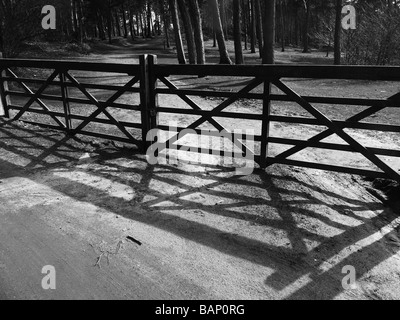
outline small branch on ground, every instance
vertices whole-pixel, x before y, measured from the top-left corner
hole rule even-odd
[[[101,260],[103,256],[105,256],[107,260],[107,263],[109,266],[110,262],[110,258],[109,260],[110,255],[117,255],[119,252],[123,243],[123,242],[121,239],[117,244],[115,249],[113,253],[112,251],[105,249],[101,249],[100,247],[100,253],[99,257],[98,257],[95,265],[94,266],[94,267],[98,266],[101,270]],[[89,245],[93,248],[96,254],[98,254],[94,245],[90,243]]]

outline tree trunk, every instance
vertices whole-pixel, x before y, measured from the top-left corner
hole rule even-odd
[[[343,0],[336,0],[336,12],[335,25],[334,46],[334,64],[336,65],[340,65],[341,63],[341,48],[340,44],[341,40],[341,27],[342,29],[341,22],[342,1]]]
[[[216,48],[217,46],[217,41],[216,34],[214,28],[213,29],[213,48]]]
[[[148,2],[147,5],[147,33],[146,37],[149,38],[151,38],[152,34],[151,21],[151,9],[150,2]]]
[[[105,40],[106,38],[105,32],[104,29],[104,25],[103,16],[101,14],[97,13],[98,21],[99,38],[102,40]]]
[[[157,32],[158,36],[161,36],[162,35],[161,28],[161,15],[159,15],[157,19]]]
[[[256,53],[256,28],[255,11],[255,7],[254,0],[249,1],[249,6],[251,3],[251,11],[250,9],[251,15],[250,37],[251,45],[251,53]]]
[[[309,53],[309,27],[310,9],[310,5],[309,0],[304,0],[305,13],[305,17],[303,35],[303,44],[304,50],[303,48],[303,53]]]
[[[274,64],[274,55],[275,33],[275,0],[270,0],[265,2],[265,9],[264,18],[265,16],[264,25],[264,47],[262,63],[265,64]]]
[[[112,20],[111,9],[108,10],[107,21],[107,25],[109,42],[111,45],[112,41]]]
[[[192,64],[196,64],[196,49],[195,42],[193,34],[193,27],[191,21],[190,22],[189,12],[184,0],[177,0],[178,5],[185,31],[187,47],[188,49],[189,63]]]
[[[247,32],[247,36],[249,41],[250,47],[251,45],[251,26],[252,28],[251,21],[251,13],[250,0],[243,0],[245,1],[246,9],[246,22],[247,28],[246,26]],[[250,49],[251,51],[251,48]]]
[[[145,38],[145,33],[143,21],[143,17],[141,13],[140,16],[140,22],[142,33],[142,37]]]
[[[245,1],[243,0],[241,0],[242,10],[242,20],[243,24],[244,40],[244,44],[245,50],[248,50],[247,37],[247,10],[245,5]]]
[[[118,10],[116,10],[115,13],[115,17],[116,29],[118,37],[122,37],[121,36],[120,21],[118,13]]]
[[[219,5],[220,11],[220,17],[223,29],[225,39],[228,39],[228,29],[226,15],[226,7],[225,0],[220,0],[220,7]]]
[[[169,0],[170,8],[171,15],[174,28],[175,37],[175,41],[177,53],[178,60],[179,64],[186,64],[186,60],[183,48],[183,44],[181,34],[179,21],[177,5],[177,0]]]
[[[139,15],[140,14],[136,13],[136,17],[137,31],[137,36],[140,36],[141,29]]]
[[[198,64],[205,64],[205,54],[203,34],[202,27],[202,23],[200,11],[199,7],[198,2],[197,0],[188,0],[189,9],[190,15],[191,20],[194,31],[194,35],[196,47],[197,63]]]
[[[66,21],[66,34],[68,38],[70,38],[72,31],[71,32],[72,28],[72,20],[70,18],[70,14],[68,13],[65,15],[67,16]]]
[[[126,20],[126,14],[125,9],[123,3],[121,8],[122,12],[123,25],[124,31],[124,38],[127,38],[128,36],[128,32]]]
[[[4,55],[1,57],[6,58],[5,54],[4,45],[3,28],[1,22],[0,25],[0,53],[1,53]]]
[[[256,28],[256,32],[258,43],[260,58],[262,58],[263,46],[263,34],[262,30],[263,26],[261,14],[262,10],[260,2],[260,0],[255,0],[255,10]]]
[[[285,52],[285,25],[284,12],[284,8],[283,1],[285,0],[280,0],[280,9],[281,27],[281,51],[284,52]]]
[[[76,0],[78,1],[77,5],[77,9],[79,25],[79,40],[81,44],[85,38],[87,38],[87,33],[85,29],[85,18],[83,13],[82,2],[81,0]]]
[[[131,38],[134,42],[135,39],[135,29],[133,21],[133,14],[132,10],[129,10],[129,23]]]
[[[214,17],[214,25],[219,49],[220,57],[220,64],[232,64],[232,62],[230,58],[226,47],[224,35],[222,27],[218,2],[218,0],[209,0]]]
[[[72,2],[72,7],[71,5],[72,12],[71,10],[72,15],[73,25],[73,38],[77,40],[79,40],[79,33],[78,22],[77,15],[76,0],[71,0]]]
[[[170,48],[169,33],[169,18],[166,11],[165,13],[165,10],[164,5],[162,5],[161,9],[161,13],[163,21],[165,37],[166,47],[169,48]]]
[[[74,34],[76,31],[77,33],[78,25],[76,14],[76,3],[75,1],[77,0],[71,0],[72,5],[71,6],[71,14],[73,22],[73,30]]]
[[[113,37],[116,37],[117,35],[115,20],[112,15],[112,11],[111,14],[111,19],[112,31]]]
[[[244,62],[242,47],[241,38],[241,33],[240,12],[240,0],[233,0],[233,14],[234,34],[235,56],[235,63],[238,64],[243,64]]]
[[[82,25],[83,21],[82,12],[80,6],[80,0],[75,0],[75,7],[77,23],[77,28],[78,26],[77,33],[78,40],[81,44],[83,40],[83,27]]]
[[[151,32],[151,36],[154,37],[155,37],[156,33],[155,32],[155,25],[152,18],[151,14],[151,10],[150,12],[150,20]]]

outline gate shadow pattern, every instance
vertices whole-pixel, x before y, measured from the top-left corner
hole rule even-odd
[[[35,176],[29,168],[29,163],[38,162],[47,168],[51,178],[47,186],[78,201],[89,201],[94,205],[137,222],[143,223],[211,248],[229,256],[247,260],[260,266],[271,268],[275,271],[265,279],[265,285],[279,291],[289,288],[292,283],[307,275],[311,278],[311,282],[285,298],[291,299],[318,298],[330,299],[335,297],[343,291],[340,280],[342,276],[341,269],[343,265],[354,265],[359,278],[399,251],[397,247],[390,252],[382,249],[384,238],[354,252],[327,271],[322,272],[319,266],[321,262],[328,260],[346,248],[369,236],[398,219],[395,215],[364,217],[360,213],[366,210],[381,210],[382,206],[372,201],[368,203],[310,183],[303,174],[294,176],[284,167],[276,167],[274,171],[260,172],[248,177],[236,177],[229,168],[207,166],[208,175],[203,172],[191,172],[169,165],[149,166],[142,156],[123,151],[109,153],[90,165],[90,175],[125,185],[138,192],[133,200],[125,200],[112,196],[106,191],[81,182],[56,175],[57,169],[86,151],[84,146],[76,147],[64,142],[62,137],[39,133],[33,129],[15,127],[10,130],[8,124],[0,126],[0,148],[6,150],[17,158],[22,157],[29,160],[27,165],[12,163],[2,158],[0,168],[6,168],[7,175],[18,174],[35,180]],[[287,232],[291,247],[285,248],[241,234],[221,230],[219,225],[212,225],[192,220],[193,210],[200,210],[207,215],[240,221]],[[330,237],[300,227],[293,215],[310,217],[340,231],[337,235]],[[42,153],[46,148],[46,144],[32,143],[32,136],[55,144],[52,154],[60,158],[59,163],[47,162]],[[187,197],[200,192],[206,197],[220,197],[230,200],[221,204],[201,204]],[[263,205],[265,210],[256,216],[244,210],[232,211],[235,207],[240,209],[254,205]],[[360,224],[356,226],[349,226],[333,218],[343,216],[344,211]],[[182,190],[172,194],[164,193],[153,186],[161,184],[171,185]],[[334,212],[332,216],[318,214],[318,208],[328,208]],[[281,219],[271,219],[267,214],[267,210],[276,210]],[[306,238],[320,243],[310,250],[305,242]],[[74,156],[63,156],[60,150],[68,146]],[[336,199],[338,204],[324,202],[325,197]],[[120,159],[132,162],[131,166],[121,165]],[[256,191],[250,196],[243,191],[250,188]],[[227,185],[236,185],[237,189],[223,189]],[[203,186],[193,187],[193,178]],[[154,199],[146,200],[145,195],[150,195]],[[72,170],[80,170],[78,166]]]

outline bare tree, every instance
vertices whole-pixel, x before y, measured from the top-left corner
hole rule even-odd
[[[256,21],[255,14],[256,16],[255,9],[255,0],[248,0],[249,6],[251,6],[251,10],[250,11],[251,15],[250,28],[250,37],[251,53],[256,53]]]
[[[205,54],[203,34],[202,27],[202,22],[201,15],[199,7],[198,2],[197,0],[188,0],[188,5],[191,20],[194,32],[195,44],[196,46],[197,64],[205,64]]]
[[[123,3],[121,7],[123,23],[124,33],[124,38],[127,38],[128,36],[128,32],[126,20],[126,13]]]
[[[263,50],[263,45],[262,18],[261,16],[262,10],[260,2],[260,0],[256,0],[254,1],[255,9],[255,23],[257,40],[259,49],[260,57],[261,59]]]
[[[341,39],[341,28],[342,30],[341,23],[341,22],[342,0],[336,0],[336,10],[335,27],[334,48],[334,64],[336,65],[340,65],[341,63],[341,47],[340,43]]]
[[[241,18],[240,11],[240,0],[233,0],[233,17],[234,33],[235,55],[235,63],[238,64],[243,64],[244,60],[242,48],[241,33],[241,27],[240,16]]]
[[[191,64],[195,64],[196,62],[196,48],[192,23],[190,19],[189,12],[184,0],[177,0],[178,5],[185,31],[185,35],[188,51],[189,63]]]
[[[212,9],[213,14],[214,18],[214,25],[218,44],[220,57],[220,64],[232,64],[232,62],[230,58],[226,47],[224,35],[222,27],[222,23],[221,21],[218,0],[209,0],[209,3]]]
[[[186,60],[183,48],[183,43],[181,35],[180,25],[179,22],[177,4],[177,0],[169,0],[170,9],[173,25],[174,25],[175,39],[177,53],[178,61],[181,64],[186,64]]]
[[[305,16],[303,30],[303,53],[308,53],[309,51],[309,36],[310,16],[310,0],[303,0],[304,8],[305,12]]]
[[[276,13],[275,0],[270,0],[265,2],[264,23],[264,49],[262,63],[265,64],[274,64],[274,55],[275,33],[275,17]]]

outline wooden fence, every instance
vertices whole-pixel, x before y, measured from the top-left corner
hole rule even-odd
[[[400,160],[400,147],[395,150],[364,146],[344,130],[357,129],[384,132],[400,133],[400,126],[380,123],[361,122],[365,119],[386,108],[400,108],[400,92],[385,99],[378,99],[308,96],[299,95],[285,83],[285,79],[334,79],[384,81],[400,81],[400,67],[333,66],[295,65],[243,65],[237,66],[215,65],[169,65],[157,64],[156,56],[142,55],[138,65],[79,62],[5,59],[0,60],[1,79],[0,84],[1,105],[6,118],[10,116],[10,110],[17,111],[10,120],[19,120],[27,112],[40,113],[51,117],[55,124],[42,123],[38,125],[64,131],[69,135],[82,134],[136,144],[144,151],[153,143],[145,138],[151,129],[167,130],[167,127],[159,123],[159,113],[196,115],[201,117],[188,126],[177,128],[177,133],[163,144],[163,149],[178,143],[179,133],[186,129],[191,129],[200,133],[200,126],[207,122],[214,126],[216,134],[226,129],[216,118],[245,119],[259,121],[261,128],[261,134],[254,137],[254,141],[260,144],[260,152],[254,155],[255,162],[262,168],[275,164],[280,164],[348,173],[379,178],[389,178],[400,182],[400,174],[378,156],[393,157]],[[360,154],[373,163],[380,171],[377,171],[287,159],[307,148],[313,148],[337,151],[346,151]],[[236,92],[229,92],[218,90],[197,90],[179,89],[173,82],[170,76],[226,76],[243,77],[250,79],[244,87]],[[321,126],[327,129],[307,140],[271,137],[270,130],[272,122]],[[70,71],[109,72],[122,75],[126,78],[124,85],[90,84],[77,80]],[[331,119],[311,104],[321,104],[343,106],[366,106],[363,110],[342,121]],[[313,117],[286,116],[271,114],[271,105],[276,102],[294,102]],[[252,99],[262,101],[262,114],[225,111],[229,106],[241,99]],[[53,70],[47,79],[38,79],[18,77],[12,68],[38,68]],[[106,110],[110,108],[117,108],[139,112],[138,122],[117,120]],[[123,135],[118,137],[100,132],[84,130],[91,123],[99,123],[116,126]],[[161,95],[175,95],[186,103],[191,109],[160,106],[158,100]],[[225,100],[212,110],[204,110],[191,96],[224,98]],[[89,115],[78,115],[71,112],[70,103],[96,106],[96,110]],[[123,104],[114,102],[125,93],[137,93],[140,97],[138,104],[127,103]],[[107,100],[100,100],[93,96],[87,89],[110,90],[114,92]],[[290,145],[289,149],[275,156],[271,156],[269,152],[270,144]],[[61,101],[64,111],[52,111],[42,100]],[[232,136],[232,143],[239,147],[243,153],[251,152],[244,141]],[[321,141],[335,134],[347,143],[347,145]],[[48,85],[56,86],[61,90],[59,95],[43,94]],[[12,103],[11,97],[25,97],[29,100],[21,106]],[[86,99],[70,97],[71,88],[77,89]],[[10,90],[9,86],[12,82],[17,83],[24,91]],[[40,84],[35,93],[26,83]],[[271,86],[278,88],[282,94],[272,94]],[[131,128],[140,129],[140,135],[132,135]],[[253,89],[260,86],[264,89],[260,92],[252,93]],[[31,107],[34,101],[41,109]],[[82,121],[74,126],[72,120]],[[34,124],[38,122],[27,121]]]
[[[135,144],[141,146],[141,141],[133,136],[127,129],[132,128],[143,128],[139,117],[138,123],[119,121],[109,113],[107,109],[112,108],[142,111],[139,105],[116,103],[115,101],[126,93],[140,93],[140,89],[133,86],[140,82],[142,70],[139,65],[110,64],[78,62],[33,60],[0,59],[1,77],[0,84],[1,104],[4,110],[5,117],[10,117],[10,111],[17,111],[11,118],[13,121],[17,120],[52,129],[64,131],[69,135],[81,134]],[[125,85],[114,85],[79,82],[71,72],[94,72],[109,73],[119,75],[128,75]],[[91,123],[98,123],[116,126],[123,136],[113,136],[100,132],[95,132],[84,130]],[[26,78],[17,76],[15,69],[22,70],[30,68],[45,70],[47,79]],[[90,115],[74,114],[71,110],[70,104],[83,105],[91,105],[97,107]],[[52,121],[39,122],[26,120],[22,117],[27,113],[45,115]],[[107,100],[101,101],[87,90],[94,89],[113,93]],[[62,108],[52,108],[49,103],[45,103],[43,100],[62,103]],[[46,94],[45,90],[51,87],[60,89],[58,94]],[[84,97],[70,97],[71,88],[76,89]],[[15,104],[12,98],[28,99],[21,105]],[[77,126],[73,125],[74,120],[82,121]],[[11,84],[23,90],[18,90],[11,88]],[[37,85],[36,91],[29,86]],[[35,102],[37,107],[32,107]],[[104,118],[98,118],[101,114]]]

